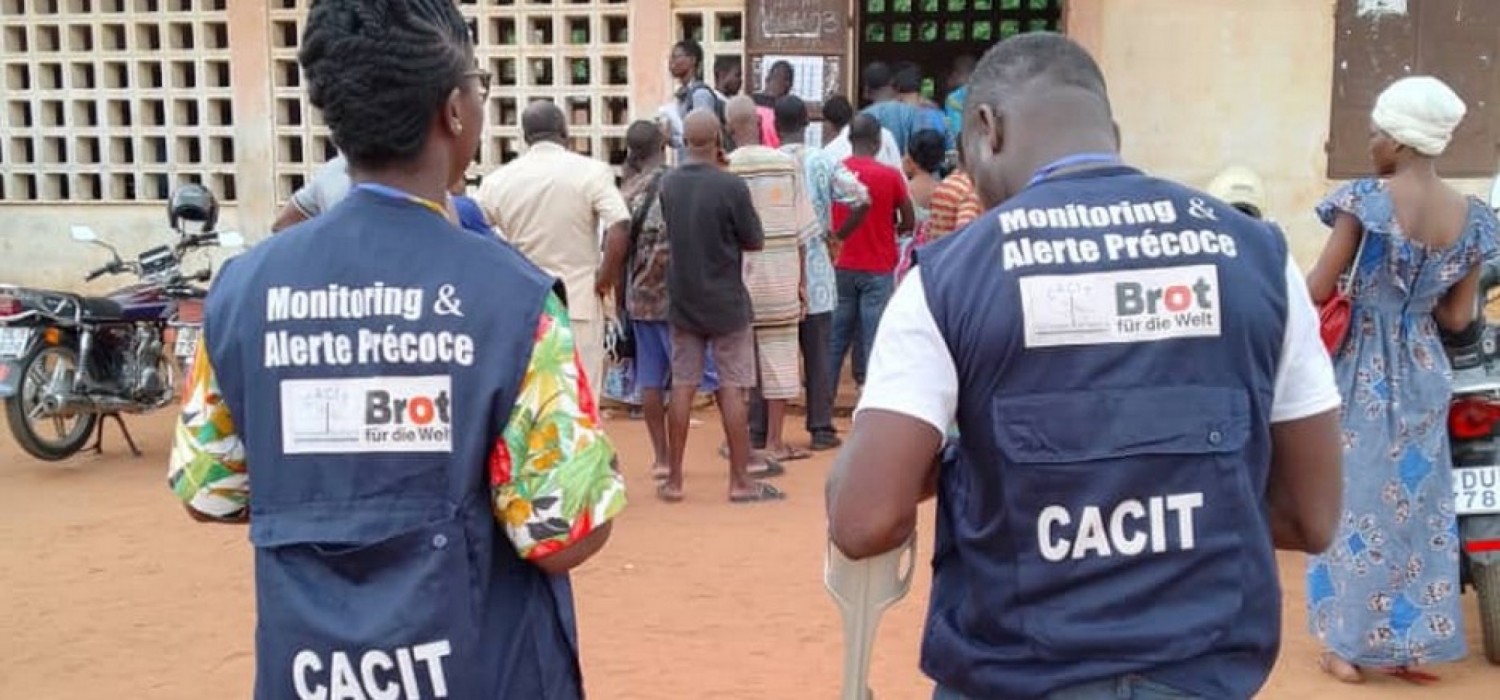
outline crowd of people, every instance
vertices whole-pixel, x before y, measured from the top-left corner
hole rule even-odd
[[[471,202],[458,186],[481,137],[488,86],[463,17],[449,0],[322,0],[312,6],[298,59],[342,154],[281,215],[281,233],[225,265],[214,285],[171,460],[169,484],[195,519],[248,523],[257,563],[257,697],[582,697],[569,571],[600,551],[625,503],[624,478],[595,401],[610,347],[631,360],[652,442],[658,498],[682,501],[688,420],[695,393],[716,393],[733,503],[784,498],[767,480],[805,452],[783,431],[788,402],[805,392],[809,448],[840,448],[831,405],[846,352],[864,385],[852,432],[840,451],[826,492],[831,542],[853,559],[891,552],[912,536],[919,502],[938,498],[934,575],[922,664],[941,698],[1249,698],[1263,685],[1278,652],[1281,603],[1273,549],[1309,552],[1308,615],[1328,673],[1354,683],[1371,667],[1425,683],[1417,666],[1462,656],[1450,460],[1441,428],[1449,381],[1439,335],[1473,322],[1479,265],[1496,254],[1495,215],[1442,183],[1433,165],[1465,114],[1462,100],[1434,78],[1398,80],[1375,103],[1371,150],[1378,177],[1344,186],[1318,208],[1334,235],[1306,279],[1257,204],[1227,202],[1125,165],[1102,71],[1079,45],[1054,33],[1021,35],[955,67],[958,117],[915,97],[910,67],[867,66],[864,111],[839,96],[823,101],[826,147],[805,143],[810,109],[793,93],[790,67],[773,67],[762,94],[740,95],[737,65],[718,64],[714,89],[699,79],[702,49],[687,41],[673,48],[669,66],[681,89],[661,118],[630,125],[624,183],[604,164],[567,151],[567,119],[551,102],[529,104],[521,116],[528,152],[487,176]],[[1354,298],[1349,338],[1325,348],[1314,307],[1341,292]],[[1213,240],[1169,251],[1146,243],[1188,226]]]

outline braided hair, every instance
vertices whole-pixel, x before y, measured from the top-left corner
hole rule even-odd
[[[378,167],[412,159],[423,149],[433,119],[472,66],[472,41],[468,26],[452,0],[315,0],[309,14],[298,57],[308,82],[310,102],[322,111],[336,145],[352,164],[361,167]]]

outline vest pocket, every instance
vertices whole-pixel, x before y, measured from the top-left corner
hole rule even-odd
[[[1248,392],[1238,388],[1176,386],[1117,390],[1037,394],[994,399],[991,418],[1003,459],[999,467],[1006,526],[1014,551],[1015,609],[1038,658],[1069,662],[1088,655],[1144,663],[1165,663],[1194,657],[1209,649],[1238,617],[1245,593],[1243,528],[1257,526],[1258,499],[1245,488],[1243,451],[1251,430]]]
[[[465,697],[465,669],[471,667],[477,643],[477,612],[472,591],[467,537],[460,521],[447,518],[368,542],[292,542],[257,547],[258,649],[259,683],[276,688],[270,697],[299,697],[298,692],[320,686],[335,689],[358,684],[371,698],[400,688],[406,697]]]

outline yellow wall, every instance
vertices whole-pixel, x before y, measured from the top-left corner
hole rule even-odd
[[[1269,200],[1268,215],[1282,224],[1301,263],[1311,265],[1328,233],[1310,211],[1333,185],[1325,176],[1331,90],[1335,0],[1264,0],[1229,2],[1222,0],[1070,0],[1069,31],[1092,51],[1106,73],[1127,159],[1153,173],[1202,187],[1223,168],[1238,163],[1254,169],[1266,180]],[[1489,182],[1472,179],[1453,183],[1472,194],[1487,195]]]

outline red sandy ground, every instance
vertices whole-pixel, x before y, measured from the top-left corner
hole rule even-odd
[[[163,486],[171,417],[161,414],[131,421],[147,458],[130,459],[112,429],[104,457],[85,455],[59,466],[40,463],[22,455],[8,434],[0,438],[0,698],[55,700],[96,697],[179,699],[248,697],[252,674],[253,601],[249,551],[243,528],[196,525],[186,518]],[[731,505],[725,501],[724,463],[713,455],[720,438],[715,415],[705,414],[706,424],[693,432],[685,503],[670,507],[653,499],[646,473],[651,453],[642,423],[613,419],[609,428],[623,455],[634,499],[606,550],[574,575],[589,697],[603,699],[756,698],[836,698],[840,678],[841,628],[836,610],[823,589],[824,521],[822,487],[831,456],[793,463],[781,482],[790,499],[773,505]],[[1379,677],[1360,687],[1340,685],[1318,672],[1304,624],[1301,557],[1284,556],[1281,561],[1286,597],[1283,657],[1262,698],[1500,698],[1500,668],[1489,667],[1475,653],[1464,663],[1432,669],[1444,678],[1435,688],[1421,688]],[[916,668],[920,629],[930,576],[921,566],[912,593],[884,618],[874,663],[873,688],[881,699],[926,699],[932,690]],[[1472,593],[1467,601],[1471,647],[1478,647]],[[930,508],[922,520],[924,549],[930,551]]]

